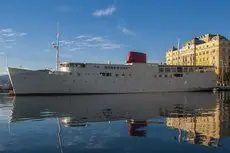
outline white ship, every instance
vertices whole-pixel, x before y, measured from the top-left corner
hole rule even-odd
[[[125,64],[109,64],[87,63],[63,63],[59,64],[59,31],[57,34],[57,41],[53,44],[56,49],[56,71],[46,70],[32,70],[8,67],[8,71],[14,94],[19,95],[48,94],[109,94],[132,93],[166,92],[177,91],[190,91],[209,90],[216,86],[217,77],[214,71],[214,67],[208,66],[181,66],[163,65],[151,63],[146,63],[146,54],[135,52],[129,52],[127,60]]]
[[[86,63],[64,63],[60,64],[60,71],[40,70],[31,70],[9,67],[8,71],[15,95],[40,94],[109,94],[132,93],[166,92],[177,91],[190,91],[209,90],[215,87],[217,77],[211,66],[177,66],[165,65],[146,63],[146,54],[134,52],[130,52],[126,64],[108,64]]]

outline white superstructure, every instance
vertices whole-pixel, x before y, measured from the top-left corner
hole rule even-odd
[[[132,52],[126,64],[108,64],[86,63],[64,63],[60,64],[60,71],[40,70],[29,70],[9,67],[8,70],[11,82],[13,86],[14,92],[16,95],[23,94],[107,94],[132,93],[155,92],[185,91],[190,91],[209,90],[215,87],[217,77],[212,67],[206,66],[177,66],[153,64],[146,63],[140,60],[139,55],[141,53]]]

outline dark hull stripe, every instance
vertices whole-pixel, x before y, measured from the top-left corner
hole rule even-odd
[[[163,91],[147,92],[135,92],[119,93],[17,93],[13,95],[20,96],[56,96],[73,95],[111,95],[128,94],[141,94],[158,93],[166,93],[183,92],[212,92],[213,90],[213,88],[209,88],[205,89],[197,89],[186,91]]]

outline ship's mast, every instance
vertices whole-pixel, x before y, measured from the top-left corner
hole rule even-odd
[[[55,43],[56,47],[55,45],[56,51],[56,69],[58,72],[59,68],[60,61],[59,58],[59,39],[60,35],[59,30],[59,23],[57,23],[57,28],[56,41],[56,45]]]

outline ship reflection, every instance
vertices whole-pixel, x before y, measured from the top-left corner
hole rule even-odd
[[[128,120],[129,127],[128,128],[128,135],[131,136],[145,137],[146,135],[146,130],[147,129],[143,128],[147,126],[147,121],[137,121],[130,119],[132,120]]]
[[[197,144],[214,147],[222,147],[220,139],[230,136],[230,93],[219,93],[215,94],[209,93],[169,93],[167,94],[149,94],[121,95],[73,96],[49,97],[17,97],[14,101],[12,112],[9,118],[10,123],[20,122],[26,120],[38,120],[48,118],[57,118],[58,124],[60,128],[73,128],[93,126],[93,122],[105,122],[122,121],[122,123],[126,124],[128,136],[141,137],[145,137],[149,135],[147,128],[148,125],[153,124],[165,124],[169,129],[176,130],[177,134],[173,135],[173,139],[179,142],[186,142],[192,144]],[[154,118],[160,118],[158,117],[164,118],[164,122],[149,122]]]

